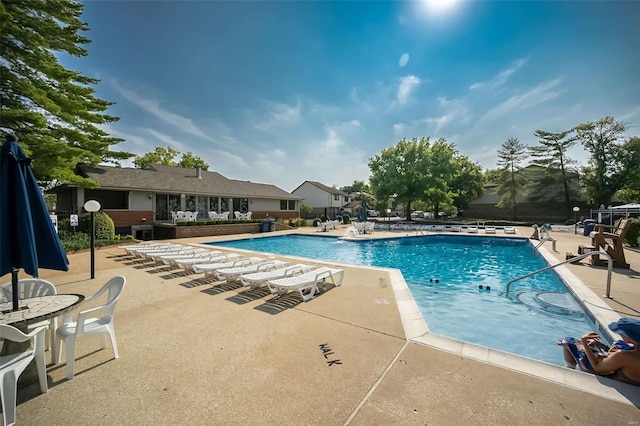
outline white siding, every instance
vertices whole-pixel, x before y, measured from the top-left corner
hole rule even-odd
[[[149,192],[143,192],[129,191],[129,209],[134,211],[139,210],[153,210],[153,202],[154,196]]]
[[[343,201],[343,195],[337,195],[331,194],[316,186],[310,183],[306,182],[295,190],[292,194],[303,199],[304,203],[314,208],[337,207],[342,207],[345,203]],[[338,200],[334,200],[337,196]]]

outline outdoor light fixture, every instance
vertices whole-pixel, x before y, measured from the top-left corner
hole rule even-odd
[[[84,208],[86,211],[91,213],[91,224],[90,247],[90,262],[91,274],[90,278],[93,279],[95,278],[95,213],[101,209],[101,206],[99,202],[95,200],[89,200],[84,204]]]
[[[388,231],[390,231],[390,221],[391,209],[387,209],[388,223]]]
[[[580,211],[580,207],[576,206],[572,208],[575,216],[574,229],[574,234],[577,234],[578,221],[577,216],[578,218],[578,212]]]

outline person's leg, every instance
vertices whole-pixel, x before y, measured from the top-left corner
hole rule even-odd
[[[568,345],[563,345],[563,351],[564,359],[568,368],[575,369],[577,364],[577,363],[571,352],[567,346]]]

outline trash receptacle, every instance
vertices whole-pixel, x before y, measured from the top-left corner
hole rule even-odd
[[[583,221],[584,231],[584,236],[589,236],[589,235],[594,229],[597,222],[595,220],[591,219],[587,219]]]
[[[260,222],[260,231],[261,233],[265,232],[269,232],[270,225],[270,221],[266,220],[264,220]]]
[[[275,221],[270,221],[269,224],[269,230],[270,232],[274,232],[276,230],[276,226]]]

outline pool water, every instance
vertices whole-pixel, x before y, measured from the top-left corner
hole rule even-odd
[[[434,235],[361,241],[346,241],[332,237],[289,235],[209,243],[218,246],[305,257],[338,262],[400,269],[415,300],[431,331],[441,335],[564,366],[562,351],[555,341],[566,336],[580,336],[597,328],[557,275],[551,270],[514,283],[506,296],[506,285],[511,280],[549,265],[542,256],[533,250],[528,240],[522,238],[478,237],[459,235]]]

